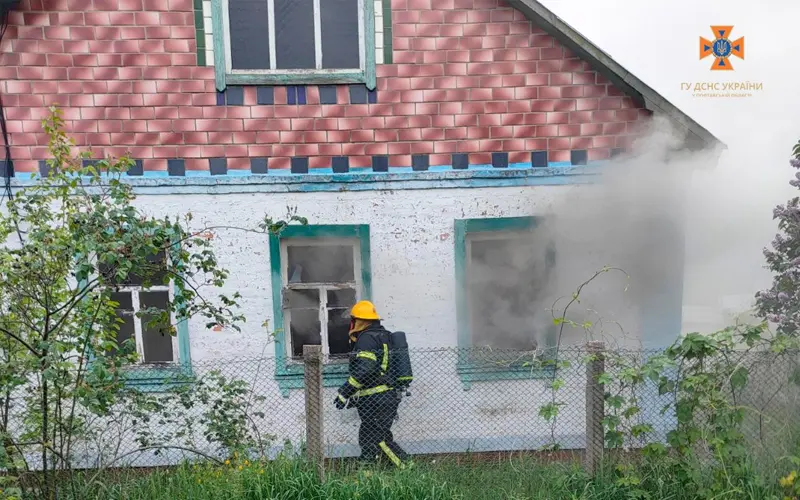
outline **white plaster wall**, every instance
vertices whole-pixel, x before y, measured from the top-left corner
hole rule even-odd
[[[546,215],[555,198],[564,194],[570,187],[544,186],[538,187],[475,189],[420,190],[285,194],[175,195],[148,195],[137,198],[136,203],[147,213],[172,216],[192,212],[195,226],[231,226],[254,229],[265,215],[281,219],[289,206],[296,207],[298,214],[308,218],[310,224],[369,224],[371,237],[372,281],[373,299],[388,328],[406,330],[413,348],[456,346],[455,280],[453,231],[454,219]],[[266,236],[232,229],[216,230],[215,251],[221,265],[231,272],[226,292],[241,292],[241,311],[248,318],[240,333],[233,331],[214,332],[206,330],[202,319],[190,322],[192,357],[194,361],[274,355],[268,333],[260,324],[267,319],[272,331],[272,304],[268,240]]]
[[[453,235],[455,219],[544,215],[550,213],[554,203],[575,188],[567,186],[540,186],[507,188],[304,193],[299,194],[141,195],[135,202],[145,211],[159,216],[192,213],[196,226],[255,228],[266,213],[280,219],[291,205],[312,224],[370,224],[373,298],[388,329],[403,329],[413,350],[441,348],[445,351],[415,352],[413,396],[403,401],[395,433],[398,441],[415,453],[499,449],[530,449],[546,444],[552,431],[538,415],[540,406],[549,402],[548,380],[477,382],[466,392],[455,370],[456,358],[453,349],[457,344]],[[258,374],[250,373],[252,364],[237,366],[236,359],[275,356],[269,334],[273,329],[268,237],[233,229],[218,229],[214,245],[220,264],[231,271],[226,292],[240,291],[242,311],[247,318],[241,332],[206,330],[201,319],[190,321],[191,354],[194,365],[206,369],[224,362],[225,372],[245,378],[268,400],[262,405],[268,415],[261,432],[276,434],[278,444],[287,439],[295,442],[303,436],[303,391],[293,390],[288,398],[282,397],[273,378],[274,362],[268,360]],[[567,385],[557,396],[565,405],[555,434],[564,447],[582,447],[585,420],[583,399],[585,388],[582,368],[565,372]],[[331,455],[356,454],[358,420],[354,410],[337,412],[331,403],[326,409],[326,433]],[[335,388],[325,390],[326,403],[333,400]]]

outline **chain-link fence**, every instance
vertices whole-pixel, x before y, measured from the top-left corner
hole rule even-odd
[[[531,352],[444,348],[411,350],[414,379],[407,391],[389,390],[348,399],[344,409],[337,409],[338,387],[348,383],[347,359],[323,357],[317,348],[307,347],[304,360],[257,359],[194,362],[190,370],[165,372],[165,368],[150,368],[150,375],[139,373],[135,382],[102,417],[80,409],[74,441],[54,455],[68,454],[73,468],[95,468],[172,465],[185,460],[224,460],[235,451],[266,457],[305,455],[313,460],[380,457],[389,460],[447,455],[484,459],[490,456],[547,453],[551,456],[583,457],[586,467],[593,468],[608,449],[627,451],[640,449],[651,443],[670,443],[670,433],[682,423],[681,398],[692,397],[693,385],[707,383],[710,396],[699,395],[702,408],[691,417],[703,435],[695,445],[706,446],[715,432],[713,393],[724,395],[731,408],[743,412],[739,428],[753,453],[777,458],[800,442],[800,413],[799,356],[797,352],[724,353],[696,371],[686,359],[666,364],[660,351],[606,351],[600,342],[583,347]],[[38,443],[25,444],[23,436],[17,436],[30,468],[37,469]],[[718,368],[720,379],[691,381]]]

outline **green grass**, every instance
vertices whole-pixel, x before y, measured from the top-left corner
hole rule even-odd
[[[398,471],[387,469],[359,469],[352,465],[339,464],[327,473],[326,482],[320,482],[310,467],[298,461],[282,460],[266,463],[239,462],[219,467],[207,465],[187,465],[142,476],[107,478],[88,487],[81,500],[92,498],[115,500],[286,500],[325,499],[404,500],[408,499],[519,500],[523,499],[606,500],[643,499],[676,500],[696,500],[712,498],[716,500],[781,500],[776,479],[749,474],[742,478],[725,477],[722,487],[712,492],[704,488],[710,485],[711,475],[700,469],[696,470],[692,481],[682,480],[669,463],[651,464],[629,469],[624,474],[615,466],[608,466],[591,481],[577,464],[539,462],[532,459],[520,458],[503,462],[460,465],[454,461],[420,462],[408,470]]]
[[[368,470],[354,471],[343,474],[332,475],[324,482],[320,482],[311,468],[298,461],[282,460],[269,463],[251,463],[245,461],[220,467],[187,465],[168,471],[161,471],[132,480],[118,480],[113,484],[96,483],[91,489],[89,498],[116,500],[268,500],[325,500],[361,499],[365,500],[452,499],[457,497],[456,492],[427,473],[415,470],[386,473]]]
[[[710,479],[699,468],[697,476],[698,484],[690,486],[676,474],[667,462],[622,469],[610,464],[606,466],[591,480],[577,463],[542,463],[528,458],[499,464],[484,464],[474,467],[466,467],[445,463],[435,466],[431,473],[435,478],[455,486],[465,499],[478,500],[564,499],[599,500],[645,499],[697,500],[711,498],[722,500],[746,499],[755,500],[779,499],[776,481],[771,478],[750,477],[743,479],[732,479],[726,486],[726,490],[712,496],[701,491],[710,486]]]

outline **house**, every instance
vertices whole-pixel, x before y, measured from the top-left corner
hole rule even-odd
[[[491,347],[531,350],[549,341],[547,331],[519,338],[526,321],[503,324],[491,315],[500,307],[524,321],[528,305],[541,290],[530,283],[543,279],[557,252],[535,237],[534,227],[547,217],[548,203],[592,177],[587,169],[629,151],[652,116],[662,116],[676,125],[688,150],[720,148],[717,139],[535,0],[22,0],[11,10],[0,46],[0,86],[10,147],[2,165],[14,186],[28,184],[32,173],[46,170],[47,138],[39,126],[50,104],[62,105],[71,135],[97,158],[129,154],[137,163],[127,174],[145,211],[167,214],[193,212],[195,219],[213,227],[255,227],[264,214],[280,217],[290,206],[311,222],[272,237],[226,229],[217,230],[220,262],[231,271],[230,288],[241,292],[243,311],[249,320],[241,333],[208,331],[199,321],[180,324],[174,342],[162,342],[136,326],[126,333],[139,337],[145,363],[170,361],[189,369],[253,356],[268,359],[258,389],[271,396],[280,395],[285,417],[296,410],[298,417],[272,422],[279,437],[302,434],[302,366],[297,360],[305,343],[321,343],[332,361],[326,368],[326,387],[342,383],[343,365],[334,359],[347,351],[345,311],[356,299],[372,298],[389,327],[406,330],[413,349]],[[425,352],[417,356],[418,383],[398,439],[415,439],[423,450],[462,449],[465,442],[486,450],[501,446],[489,434],[516,431],[505,415],[536,414],[536,401],[519,399],[505,384],[542,384],[529,370],[475,364],[471,356]],[[449,408],[465,407],[457,427],[429,410],[446,399]],[[354,443],[353,416],[328,416],[342,430],[341,443]],[[659,314],[680,318],[680,289],[673,287]],[[678,334],[674,321],[665,321],[664,331],[642,333],[662,340]],[[426,377],[426,366],[435,366],[435,379]],[[578,419],[568,435],[582,433]],[[475,435],[477,425],[496,430]],[[134,290],[130,308],[140,302]]]

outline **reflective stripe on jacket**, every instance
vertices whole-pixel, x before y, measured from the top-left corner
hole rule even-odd
[[[349,379],[339,388],[339,394],[345,398],[369,396],[392,390],[386,383],[384,376],[388,370],[389,356],[388,331],[379,325],[373,325],[360,332],[351,352],[349,364]]]

